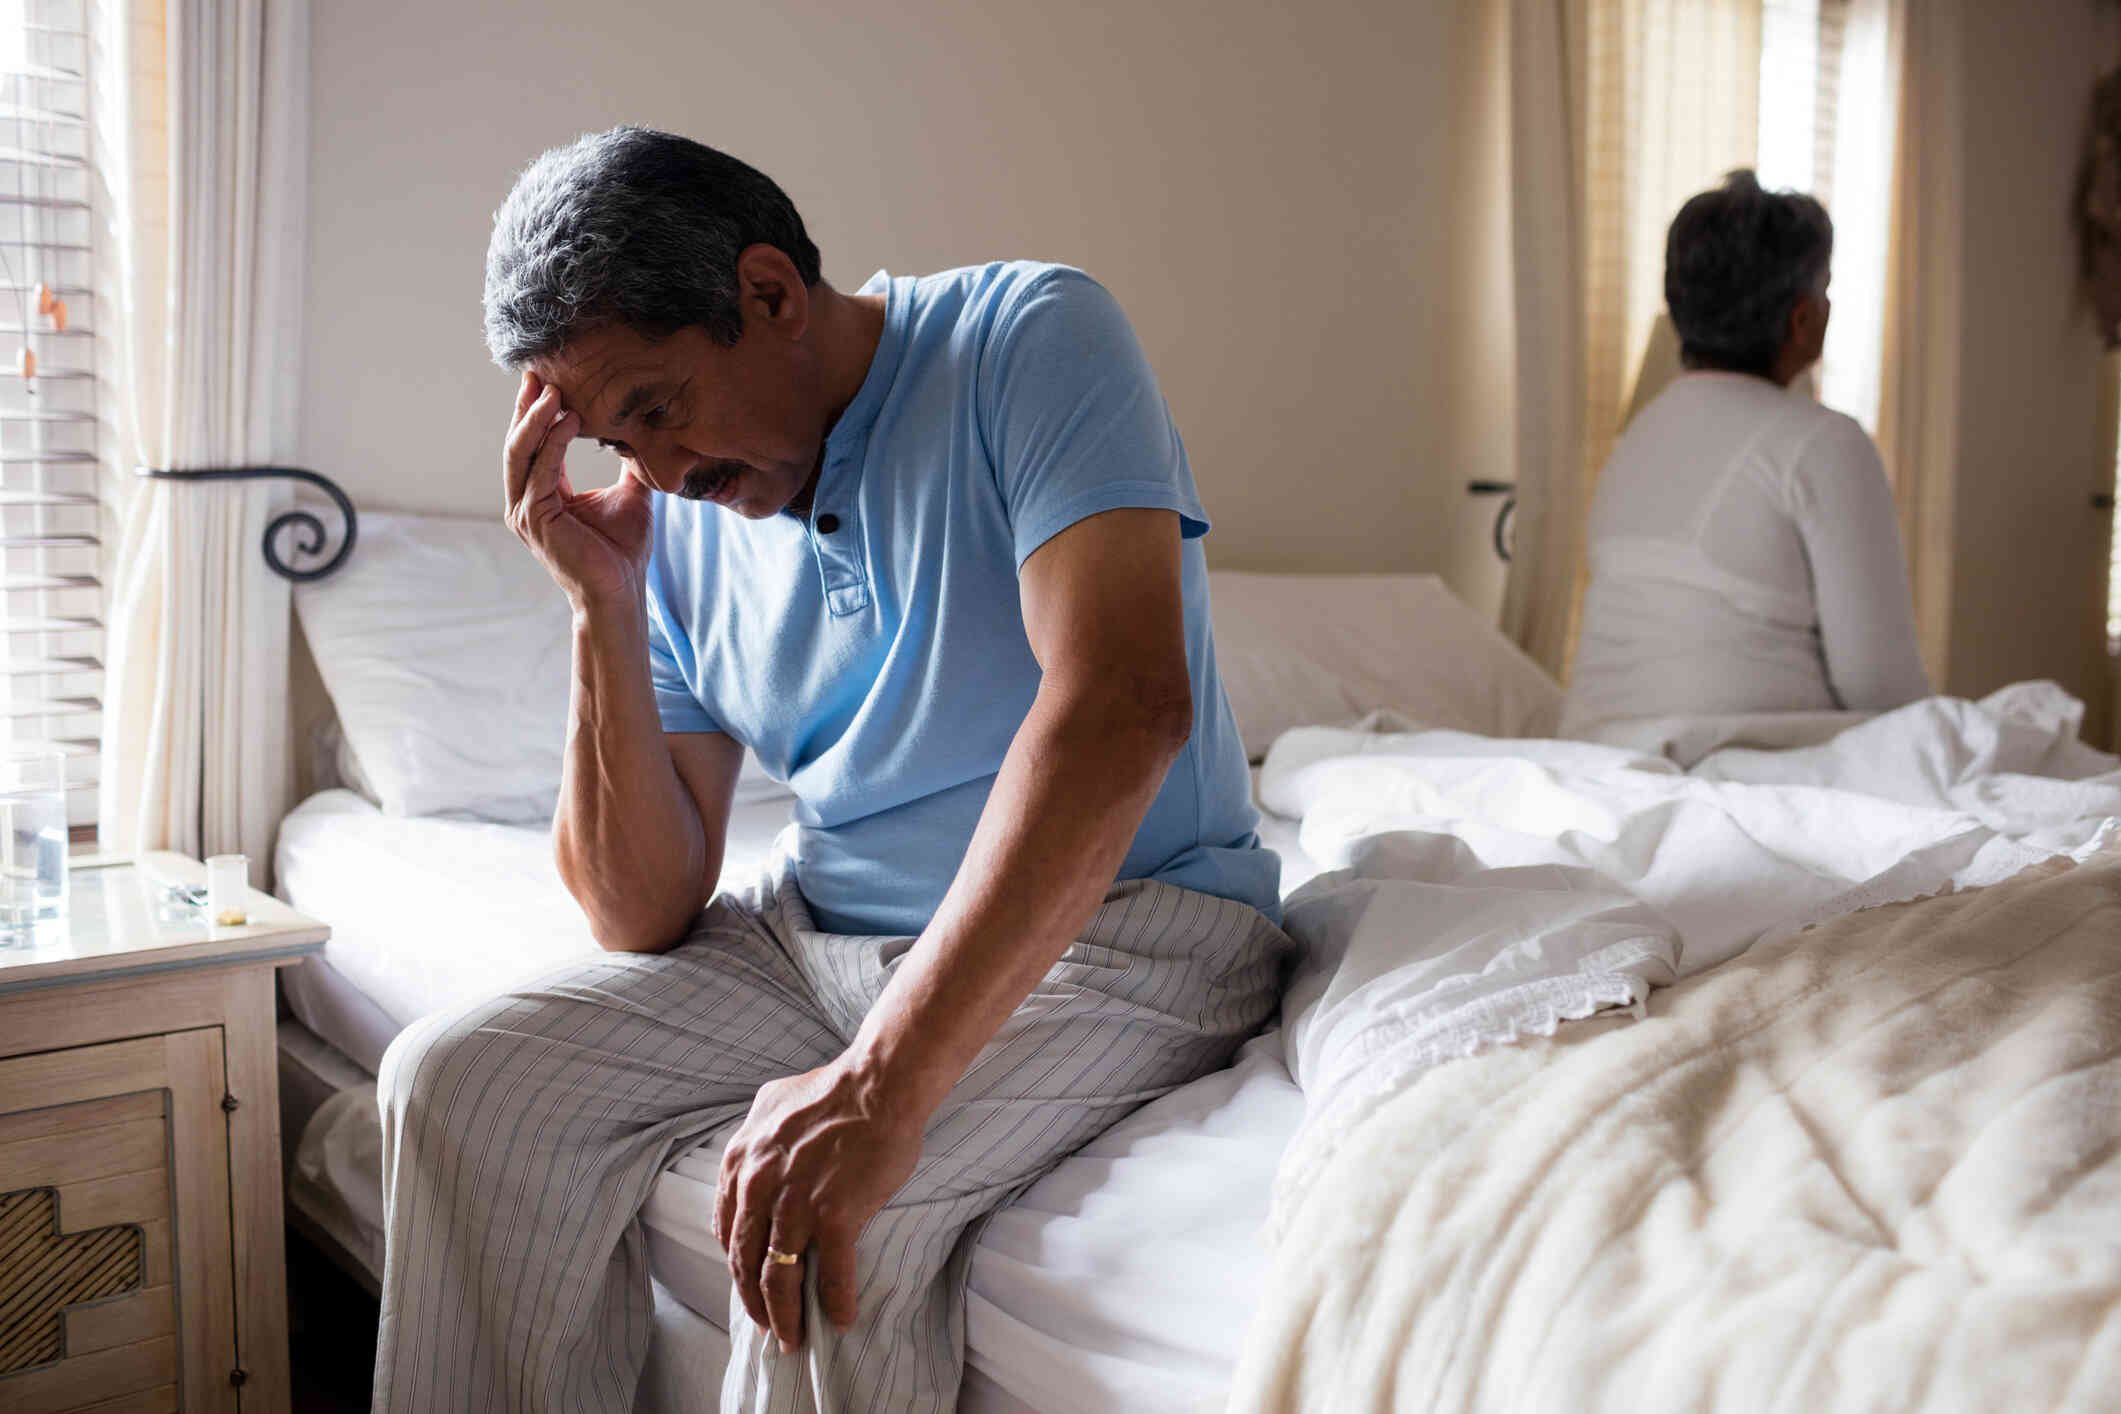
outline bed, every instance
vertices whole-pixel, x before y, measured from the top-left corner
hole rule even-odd
[[[1301,958],[1278,1019],[1231,1064],[1146,1106],[1048,1174],[986,1227],[970,1267],[965,1411],[1246,1411],[2104,1407],[2121,1374],[2121,764],[2079,744],[2079,707],[2047,683],[1831,723],[1690,720],[1617,743],[1554,741],[1555,686],[1431,579],[1214,575],[1218,660],[1248,749]],[[496,527],[374,516],[361,564],[297,600],[345,739],[335,765],[349,787],[319,792],[287,817],[277,854],[281,892],[335,927],[325,958],[288,977],[282,1052],[294,1215],[362,1270],[378,1263],[373,1066],[399,1026],[589,945],[546,852],[565,685],[565,625],[529,560]],[[717,1156],[709,1148],[676,1159],[645,1207],[658,1321],[638,1408],[710,1410],[726,1350],[722,1258],[706,1229]],[[729,868],[746,871],[770,851],[788,801],[753,771],[741,789]]]
[[[1272,1411],[1675,1410],[2111,1410],[2121,1386],[2121,1168],[2115,1157],[2121,1046],[2121,854],[2107,848],[2080,862],[2057,858],[1996,884],[1844,913],[1648,995],[1639,1019],[1617,1011],[1410,1075],[1283,1193],[1274,1217],[1276,1258],[1233,1382],[1232,1414]]]
[[[1604,744],[1307,728],[1283,736],[1263,771],[1262,797],[1302,820],[1301,843],[1327,870],[1288,902],[1289,928],[1308,948],[1283,1005],[1284,1058],[1307,1103],[1278,1166],[1266,1237],[1274,1254],[1230,1388],[1233,1413],[1693,1409],[2111,1409],[2121,1377],[2121,761],[2080,745],[2078,704],[2038,682],[1972,702],[1935,697],[1845,728],[1813,747],[1765,750],[1694,733],[1705,753],[1690,766]]]
[[[1151,1106],[1066,1164],[988,1229],[975,1264],[969,1338],[973,1367],[1000,1389],[1022,1388],[1020,1403],[987,1394],[966,1409],[1169,1409],[1212,1396],[1234,1362],[1234,1342],[1265,1255],[1257,1241],[1276,1159],[1303,1106],[1271,1037],[1256,1042],[1234,1067]],[[373,1281],[381,1272],[381,1203],[373,1074],[390,1039],[411,1019],[489,992],[581,953],[586,928],[553,871],[543,830],[460,820],[393,818],[348,789],[313,795],[284,821],[277,855],[281,891],[300,908],[334,924],[327,955],[287,979],[282,1072],[298,1063],[306,1073],[287,1087],[322,1096],[295,1152],[289,1202]],[[673,1388],[716,1387],[729,1282],[710,1224],[718,1148],[689,1153],[658,1183],[645,1212],[665,1335],[654,1358]],[[787,814],[785,800],[737,807],[727,878],[762,865]],[[1203,1278],[1182,1303],[1169,1300],[1173,1270]],[[1170,1313],[1172,1321],[1144,1330],[1139,1312]],[[713,1408],[695,1398],[660,1408]],[[317,1080],[336,1061],[335,1085]]]
[[[298,615],[334,710],[319,731],[318,789],[283,820],[275,856],[276,891],[334,929],[324,956],[284,976],[281,1063],[291,1219],[371,1287],[382,1269],[374,1072],[390,1040],[415,1017],[489,993],[590,947],[585,924],[552,867],[547,825],[557,789],[567,686],[565,609],[539,569],[499,525],[451,518],[366,514],[361,552],[336,578],[298,591]],[[1058,1167],[987,1225],[971,1266],[965,1411],[1161,1411],[1220,1406],[1267,1267],[1263,1233],[1277,1166],[1306,1109],[1274,1030],[1250,1041],[1231,1066],[1150,1104]],[[1428,576],[1304,577],[1216,573],[1217,653],[1245,741],[1257,751],[1301,722],[1353,722],[1387,704],[1429,722],[1506,735],[1549,731],[1560,706],[1554,684]],[[657,1331],[637,1407],[671,1412],[713,1409],[726,1347],[727,1275],[709,1227],[717,1151],[685,1154],[661,1178],[643,1213],[654,1273]],[[748,878],[767,861],[789,809],[787,794],[748,763],[731,825],[724,879]],[[1260,833],[1283,856],[1285,893],[1318,872],[1299,846],[1294,820],[1265,814]]]

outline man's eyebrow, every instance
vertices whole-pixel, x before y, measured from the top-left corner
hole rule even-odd
[[[626,423],[647,404],[655,398],[659,390],[656,385],[638,385],[629,392],[612,419],[612,423],[615,428]]]

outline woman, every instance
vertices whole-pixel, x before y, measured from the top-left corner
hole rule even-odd
[[[1658,750],[1675,744],[1670,720],[1881,711],[1929,694],[1916,647],[1908,577],[1891,496],[1876,449],[1858,423],[1788,389],[1818,359],[1828,324],[1832,223],[1822,206],[1808,195],[1764,192],[1748,170],[1684,205],[1667,234],[1665,293],[1686,371],[1635,417],[1603,472],[1588,525],[1590,580],[1565,716],[1564,732]],[[1777,745],[1773,729],[1736,734]]]

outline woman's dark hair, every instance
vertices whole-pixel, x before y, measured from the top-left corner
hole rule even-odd
[[[738,159],[683,137],[638,127],[619,127],[544,152],[520,175],[496,217],[487,257],[483,301],[486,340],[494,360],[512,370],[555,352],[594,328],[620,324],[654,340],[696,324],[723,347],[735,344],[743,331],[735,264],[741,251],[754,244],[774,245],[789,257],[806,286],[821,279],[820,256],[791,200],[773,180]]]
[[[1665,295],[1686,366],[1771,376],[1788,334],[1790,313],[1801,295],[1819,290],[1831,260],[1834,228],[1824,207],[1809,194],[1763,191],[1751,169],[1730,172],[1722,186],[1689,199],[1670,225],[1666,244]]]

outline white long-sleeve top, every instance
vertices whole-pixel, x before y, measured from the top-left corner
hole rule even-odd
[[[1756,377],[1690,371],[1636,416],[1603,472],[1588,527],[1589,582],[1562,729],[1569,735],[1597,735],[1600,726],[1625,719],[1890,709],[1929,694],[1916,643],[1908,575],[1891,494],[1874,444],[1856,421]]]

